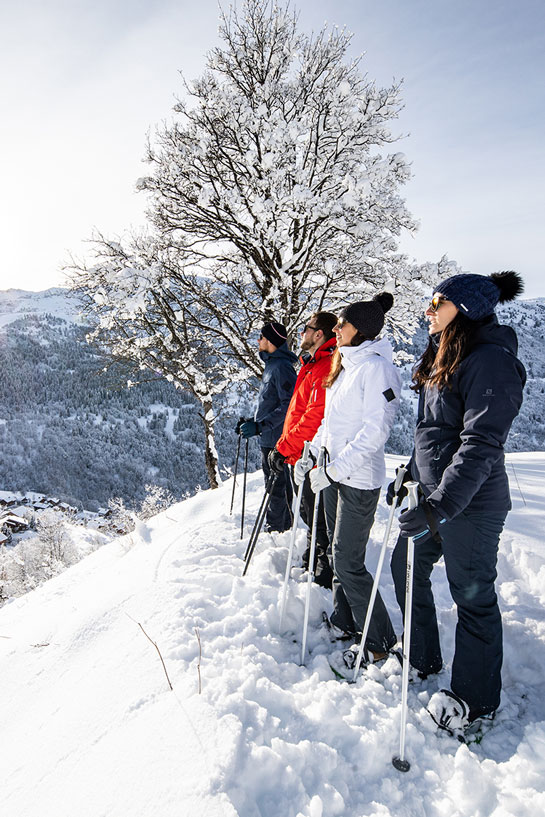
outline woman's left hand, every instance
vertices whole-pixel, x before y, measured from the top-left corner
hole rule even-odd
[[[434,510],[429,504],[425,505],[425,499],[416,508],[402,512],[399,517],[399,525],[401,534],[405,537],[410,537],[415,541],[420,541],[432,535],[431,527],[435,529],[436,534],[438,526],[446,520],[440,518]]]

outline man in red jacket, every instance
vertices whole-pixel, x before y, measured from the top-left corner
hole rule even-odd
[[[323,382],[330,370],[331,356],[336,347],[336,340],[333,330],[338,318],[330,312],[318,312],[311,315],[301,331],[302,367],[298,375],[293,394],[286,415],[282,433],[269,457],[270,466],[278,471],[287,463],[293,466],[301,456],[305,441],[312,440],[322,420],[325,406],[325,391]],[[315,581],[322,586],[331,588],[333,575],[327,554],[329,544],[322,503],[320,499],[318,517],[316,543]],[[304,480],[301,508],[301,516],[309,528],[307,536],[307,549],[303,557],[303,565],[308,568],[311,532],[315,496],[310,487],[309,474]]]

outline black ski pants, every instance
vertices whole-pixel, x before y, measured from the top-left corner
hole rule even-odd
[[[316,531],[316,545],[314,565],[314,582],[331,590],[333,575],[328,554],[329,544],[322,495],[320,494],[318,498],[317,526]],[[302,560],[304,569],[308,569],[309,564],[312,529],[316,496],[311,488],[309,474],[307,473],[304,480],[300,513],[301,517],[308,528],[307,533],[307,546]]]
[[[266,516],[266,530],[284,532],[292,527],[292,514],[291,509],[293,493],[288,467],[286,464],[282,473],[278,474],[274,482],[271,497]],[[273,448],[261,447],[262,462],[262,466],[266,484],[269,478],[270,468],[267,457]]]
[[[424,541],[415,543],[413,601],[410,654],[410,664],[421,672],[427,674],[439,672],[442,666],[442,659],[436,613],[430,578],[434,566],[443,554],[450,593],[457,607],[458,616],[450,689],[470,706],[470,719],[496,710],[500,702],[502,654],[502,624],[494,586],[496,571],[498,545],[506,514],[477,514],[466,511],[440,526],[441,544],[430,537]],[[405,605],[407,538],[399,537],[392,556],[391,565],[397,600],[403,614]]]

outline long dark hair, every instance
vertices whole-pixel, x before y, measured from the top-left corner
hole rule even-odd
[[[478,330],[486,320],[474,321],[469,319],[459,311],[452,321],[442,330],[438,347],[436,342],[430,337],[427,348],[413,371],[411,388],[418,393],[425,387],[452,388],[452,377],[462,361],[470,352],[474,344]]]
[[[328,388],[331,387],[340,374],[342,367],[342,358],[338,346],[332,356],[330,372],[324,379],[323,384],[324,388]],[[349,343],[350,346],[360,346],[364,341],[369,340],[364,334],[357,330],[356,333]]]

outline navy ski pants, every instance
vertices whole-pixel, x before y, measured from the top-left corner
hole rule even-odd
[[[457,607],[458,616],[451,679],[451,690],[470,705],[470,719],[494,711],[500,703],[502,654],[502,624],[494,586],[496,571],[498,545],[506,514],[479,514],[466,511],[440,526],[441,544],[430,537],[424,541],[415,543],[413,599],[410,657],[411,666],[426,674],[440,672],[442,660],[435,606],[430,579],[433,567],[443,554],[450,592]],[[403,614],[405,605],[407,538],[399,537],[392,556],[391,565],[397,600]]]

